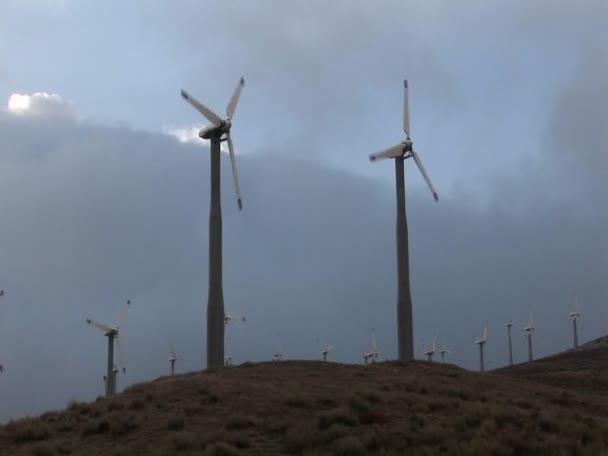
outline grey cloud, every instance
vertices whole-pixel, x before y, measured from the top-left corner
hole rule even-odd
[[[181,143],[167,136],[40,118],[18,118],[6,115],[0,119],[0,200],[2,253],[0,279],[6,292],[0,323],[0,356],[4,365],[2,420],[65,405],[70,398],[91,399],[101,392],[106,349],[102,334],[84,324],[86,316],[112,323],[126,298],[133,301],[124,335],[129,361],[128,375],[119,377],[119,385],[151,379],[168,371],[168,346],[173,342],[180,355],[179,371],[204,367],[204,328],[207,270],[208,158],[205,147]],[[395,324],[394,191],[393,185],[278,154],[243,155],[238,159],[246,210],[238,214],[232,192],[229,162],[223,161],[223,182],[226,309],[247,316],[247,324],[229,328],[229,347],[236,361],[269,359],[279,340],[289,358],[319,357],[317,337],[335,345],[334,356],[338,361],[359,362],[374,330],[384,356],[395,357]],[[605,281],[607,257],[596,249],[604,227],[569,203],[546,203],[542,196],[535,196],[523,210],[512,212],[495,203],[482,210],[462,195],[436,203],[422,190],[409,191],[408,206],[418,356],[434,333],[454,351],[454,361],[474,369],[476,352],[471,337],[480,332],[485,320],[490,322],[488,357],[494,367],[506,361],[501,325],[510,318],[523,327],[531,304],[535,305],[538,356],[566,348],[570,342],[567,315],[573,289],[581,296],[583,340],[604,334],[608,318],[603,305],[608,296]],[[498,187],[492,201],[507,201],[511,195]],[[516,357],[523,359],[523,339],[516,344]]]

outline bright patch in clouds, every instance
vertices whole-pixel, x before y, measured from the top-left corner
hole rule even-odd
[[[204,127],[198,126],[193,126],[188,128],[182,128],[164,127],[163,132],[178,139],[179,142],[184,143],[199,143],[203,141],[199,136],[199,131]],[[227,142],[220,142],[220,150],[225,153],[228,153],[228,149]]]
[[[11,94],[8,100],[8,111],[17,115],[30,115],[47,117],[76,118],[76,110],[71,102],[57,94],[50,94],[43,92],[38,92],[31,95],[23,94]]]

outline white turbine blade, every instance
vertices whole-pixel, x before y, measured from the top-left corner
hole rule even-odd
[[[117,326],[119,328],[126,322],[128,307],[130,306],[131,302],[130,300],[126,300],[128,301],[122,306],[119,314],[119,318]]]
[[[434,198],[437,203],[438,199],[438,196],[434,188],[418,154],[416,151],[412,150],[411,152],[412,156],[422,175],[427,185],[432,193]]]
[[[105,332],[109,332],[112,331],[112,328],[104,324],[103,324],[91,319],[86,319],[86,322],[90,325],[95,327]]]
[[[220,126],[223,120],[216,114],[204,105],[194,98],[190,96],[187,92],[182,89],[181,92],[181,96],[187,101],[208,120],[215,126]]]
[[[436,336],[433,337],[432,352],[434,352],[436,351]]]
[[[242,89],[245,83],[245,78],[241,77],[229,102],[226,109],[227,117],[230,119],[232,119],[238,103]]]
[[[396,158],[402,156],[404,147],[405,147],[403,143],[399,143],[381,151],[374,154],[369,154],[369,160],[373,162],[379,160],[392,158]]]
[[[227,139],[228,145],[231,164],[233,177],[234,187],[237,199],[237,202],[239,210],[242,210],[242,202],[236,165],[234,150],[233,144],[230,133],[227,133]]]
[[[409,112],[408,81],[404,79],[404,90],[403,113],[403,128],[406,135],[409,139],[411,133],[410,130]]]
[[[484,326],[483,339],[481,340],[486,341],[487,339],[487,323],[485,327]]]
[[[578,297],[575,293],[574,298],[574,312],[578,314],[579,312],[580,314],[579,302]]]
[[[377,351],[377,347],[376,338],[374,333],[372,333],[371,340],[372,345],[372,349],[375,353]]]
[[[176,355],[175,350],[173,346],[170,347],[170,353],[171,351],[172,358],[176,359],[177,358]]]

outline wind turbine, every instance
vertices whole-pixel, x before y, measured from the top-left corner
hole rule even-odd
[[[432,193],[435,201],[438,201],[438,196],[425,170],[418,153],[413,147],[413,143],[410,137],[410,131],[408,96],[408,81],[404,79],[403,124],[403,129],[406,136],[406,140],[369,156],[371,162],[383,159],[395,159],[397,214],[396,230],[397,242],[397,269],[398,285],[397,308],[398,356],[400,361],[411,361],[414,357],[412,302],[411,296],[409,271],[408,230],[406,217],[405,200],[404,165],[405,159],[412,157]]]
[[[441,356],[442,363],[445,363],[445,355],[448,354],[448,355],[452,353],[450,352],[452,351],[448,350],[444,345],[440,350],[439,352]]]
[[[577,321],[580,316],[579,306],[578,299],[577,295],[574,295],[574,298],[573,311],[569,313],[569,317],[572,321],[573,325],[574,347],[574,348],[578,348],[578,338],[577,325]]]
[[[333,348],[333,345],[327,345],[321,352],[321,353],[323,357],[323,361],[325,362],[327,361],[327,357],[329,353]]]
[[[272,361],[275,362],[284,361],[284,355],[282,349],[282,344],[279,342],[277,346],[277,351],[273,354]]]
[[[375,334],[372,333],[371,340],[371,351],[367,352],[368,353],[363,354],[364,363],[367,365],[371,361],[372,364],[378,360],[378,354],[377,345],[376,341]]]
[[[436,336],[434,336],[433,339],[432,347],[428,350],[423,353],[428,357],[428,361],[432,362],[433,361],[433,357],[436,351]]]
[[[240,317],[225,313],[224,316],[224,324],[226,325],[231,321],[239,321],[246,322],[246,318],[244,317]]]
[[[513,324],[510,320],[505,326],[507,327],[508,337],[508,345],[509,361],[509,365],[512,366],[513,364],[512,340],[511,328]]]
[[[227,354],[224,358],[224,366],[231,366],[232,364],[232,357],[228,355]]]
[[[120,328],[126,320],[128,307],[129,307],[132,301],[128,300],[121,309],[118,322],[113,328],[109,326],[87,318],[86,321],[89,325],[93,326],[103,331],[105,336],[108,338],[108,356],[107,363],[106,386],[106,397],[116,393],[116,374],[117,370],[114,364],[114,340],[116,339],[118,347],[118,352],[119,362],[122,367],[124,373],[126,373],[126,364],[124,361],[122,346],[120,342],[119,333]]]
[[[177,358],[175,351],[173,347],[170,348],[171,357],[169,358],[171,369],[171,375],[174,375],[175,369],[175,364],[178,359],[179,361],[179,358]]]
[[[483,372],[485,371],[484,356],[484,347],[487,341],[487,322],[486,324],[483,333],[483,337],[479,339],[476,339],[475,342],[479,347],[480,361],[480,371]]]
[[[222,276],[222,217],[220,191],[221,186],[220,147],[220,142],[227,141],[231,164],[235,191],[239,210],[243,210],[234,152],[234,148],[230,133],[232,125],[232,121],[245,81],[242,76],[226,108],[226,118],[223,119],[182,89],[181,96],[187,101],[209,121],[211,125],[199,131],[199,137],[210,141],[210,169],[211,179],[209,226],[209,281],[207,315],[207,368],[220,367],[224,365],[224,306]]]
[[[530,317],[529,324],[523,328],[528,341],[528,361],[532,361],[533,359],[532,336],[535,329],[533,323],[533,313],[532,308],[530,312]]]

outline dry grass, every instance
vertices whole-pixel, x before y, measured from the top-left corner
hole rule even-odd
[[[405,364],[389,363],[361,366],[316,362],[263,363],[163,378],[144,384],[135,385],[111,399],[99,399],[89,404],[73,402],[64,410],[8,423],[0,428],[0,454],[22,455],[81,454],[186,454],[227,456],[255,454],[277,455],[286,454],[351,456],[404,454],[425,455],[515,455],[608,454],[608,385],[595,395],[589,394],[588,387],[563,389],[579,369],[583,376],[607,376],[608,357],[595,352],[593,359],[593,375],[585,362],[575,361],[566,369],[566,361],[552,360],[484,374],[465,371],[454,366],[416,362]],[[550,367],[560,374],[553,376],[547,373]]]

